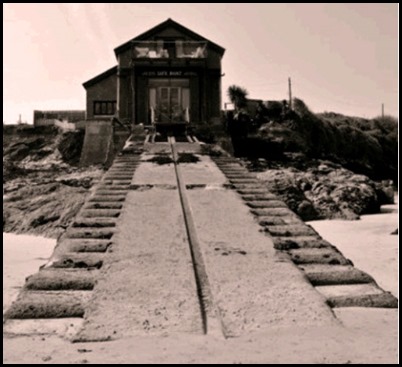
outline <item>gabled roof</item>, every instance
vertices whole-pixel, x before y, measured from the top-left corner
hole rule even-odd
[[[195,40],[200,41],[207,41],[209,46],[210,47],[216,50],[219,54],[223,55],[225,51],[224,48],[205,38],[180,24],[170,18],[167,19],[167,20],[159,24],[145,32],[141,34],[127,42],[119,46],[114,49],[116,56],[120,53],[130,48],[132,42],[138,41],[142,41],[147,40],[154,35],[169,27],[173,27],[173,28]]]
[[[102,73],[87,81],[83,83],[83,85],[85,89],[97,83],[103,79],[107,78],[107,77],[117,73],[117,66],[115,66],[111,68]]]

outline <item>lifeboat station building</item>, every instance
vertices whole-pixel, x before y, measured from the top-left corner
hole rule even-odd
[[[169,19],[114,49],[117,65],[82,84],[86,90],[86,120],[109,119],[115,117],[127,124],[137,124],[162,126],[211,123],[220,118],[221,104],[221,61],[225,50],[220,46],[172,20]]]

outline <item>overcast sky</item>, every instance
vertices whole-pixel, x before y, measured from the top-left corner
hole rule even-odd
[[[223,100],[227,101],[226,90],[229,85],[236,84],[247,88],[250,98],[271,99],[287,99],[288,77],[292,77],[293,95],[302,99],[314,112],[333,111],[351,115],[373,117],[381,113],[381,104],[385,103],[385,113],[398,116],[398,4],[134,4],[9,4],[3,6],[3,121],[15,122],[21,112],[22,119],[31,122],[33,109],[85,109],[85,91],[81,84],[117,63],[112,49],[169,18],[171,18],[225,48],[226,52],[223,59]]]

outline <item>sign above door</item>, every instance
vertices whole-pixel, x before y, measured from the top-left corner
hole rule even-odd
[[[140,73],[141,76],[158,77],[182,77],[195,76],[199,75],[197,73],[193,71],[177,70],[158,70],[156,71],[144,71]]]

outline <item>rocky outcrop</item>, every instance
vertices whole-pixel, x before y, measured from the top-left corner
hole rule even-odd
[[[43,137],[29,137],[31,138],[26,138],[21,141],[13,142],[3,149],[3,156],[13,161],[20,161],[29,156],[33,160],[39,160],[52,153],[52,149],[46,148],[47,142]]]
[[[54,171],[34,171],[22,177],[16,178],[3,185],[3,232],[42,234],[48,237],[57,238],[71,222],[83,204],[89,188],[99,179],[103,171],[96,168],[83,170],[76,169],[69,173]]]
[[[82,145],[82,138],[80,141],[80,132],[63,134],[30,134],[33,136],[9,135],[3,134],[3,231],[7,232],[40,234],[49,237],[58,237],[70,223],[82,205],[89,190],[104,172],[101,168],[91,167],[80,169],[72,165],[78,162]]]
[[[385,198],[390,201],[389,194],[378,184],[363,175],[358,175],[338,165],[328,161],[316,161],[315,164],[302,170],[293,167],[269,169],[256,175],[265,182],[270,190],[281,197],[291,209],[297,213],[304,220],[325,219],[359,219],[359,215],[379,212],[381,204],[385,204]]]

